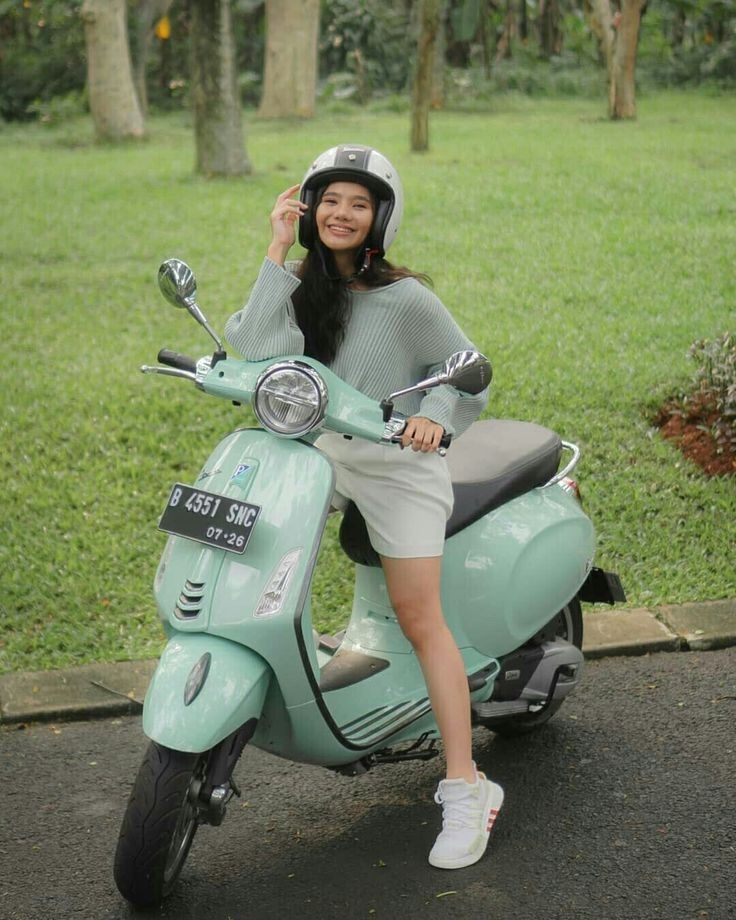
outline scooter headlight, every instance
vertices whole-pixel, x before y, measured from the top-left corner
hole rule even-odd
[[[256,384],[253,400],[253,409],[262,425],[275,433],[288,437],[296,438],[312,430],[319,425],[324,417],[328,401],[327,387],[319,374],[308,364],[297,361],[289,361],[272,365],[262,373]]]

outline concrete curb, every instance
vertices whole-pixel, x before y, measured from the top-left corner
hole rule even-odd
[[[0,675],[0,725],[45,721],[107,717],[140,712],[147,687],[156,665],[156,660],[86,665],[63,670],[13,673]],[[629,609],[621,611],[586,612],[583,650],[587,659],[618,655],[639,655],[662,651],[692,650],[702,651],[736,645],[736,598],[725,600],[646,609]]]

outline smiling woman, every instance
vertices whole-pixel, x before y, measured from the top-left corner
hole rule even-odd
[[[300,186],[293,186],[279,195],[271,215],[272,238],[263,267],[246,308],[232,316],[225,329],[230,342],[251,360],[303,353],[328,365],[335,374],[370,398],[381,399],[386,392],[400,393],[417,380],[426,380],[452,353],[474,348],[442,304],[410,270],[393,267],[384,256],[397,231],[402,214],[403,190],[392,164],[373,148],[344,144],[317,157]],[[444,808],[444,825],[428,858],[432,865],[450,869],[470,865],[483,857],[493,819],[503,801],[503,790],[477,771],[472,759],[469,690],[462,657],[443,616],[440,594],[440,575],[446,524],[454,502],[448,467],[437,451],[444,434],[460,434],[483,411],[488,391],[472,395],[447,387],[398,398],[399,407],[407,416],[400,443],[413,452],[386,451],[385,445],[325,432],[315,443],[330,459],[336,474],[336,507],[352,501],[364,518],[371,544],[380,557],[391,604],[402,630],[418,657],[445,749],[447,776],[434,799]],[[296,241],[296,224],[307,254],[301,263],[286,263],[287,252]]]

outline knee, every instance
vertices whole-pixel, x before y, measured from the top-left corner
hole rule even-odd
[[[437,618],[433,610],[434,605],[432,600],[414,596],[400,596],[391,599],[394,610],[403,633],[414,648],[420,649],[436,627]],[[440,625],[442,620],[440,611]]]

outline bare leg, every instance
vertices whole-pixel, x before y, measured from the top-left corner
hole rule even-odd
[[[445,748],[447,779],[463,778],[471,784],[476,780],[476,774],[472,760],[469,688],[461,655],[442,613],[440,594],[441,557],[409,558],[381,558],[390,598],[402,630],[411,643],[418,657],[427,686],[430,700]]]

